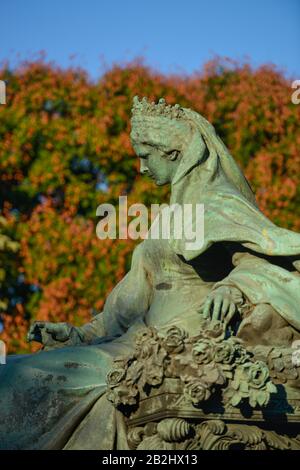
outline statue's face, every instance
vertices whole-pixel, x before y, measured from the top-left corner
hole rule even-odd
[[[147,175],[154,180],[157,185],[160,186],[171,183],[177,169],[179,161],[177,157],[178,157],[178,151],[165,152],[157,148],[147,144],[135,143],[133,141],[133,146],[135,151],[137,155],[140,159],[140,173]]]

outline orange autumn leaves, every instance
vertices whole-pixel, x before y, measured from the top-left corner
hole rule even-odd
[[[138,162],[130,143],[130,111],[133,95],[146,96],[153,100],[163,96],[171,103],[177,103],[196,109],[215,125],[216,129],[242,167],[256,192],[258,202],[263,212],[277,224],[295,230],[300,230],[300,193],[299,186],[300,164],[300,107],[291,103],[291,83],[280,72],[269,66],[252,69],[249,65],[218,59],[207,64],[202,71],[191,76],[165,76],[139,63],[111,67],[97,82],[92,82],[84,71],[77,69],[64,70],[42,61],[27,63],[13,70],[4,67],[0,72],[0,78],[7,81],[7,106],[0,106],[0,182],[1,214],[9,222],[3,232],[20,245],[17,253],[0,252],[1,259],[5,261],[5,276],[0,285],[0,296],[9,300],[1,315],[4,328],[0,336],[8,343],[9,352],[22,352],[31,350],[25,339],[26,331],[31,320],[67,321],[77,324],[90,320],[92,312],[101,310],[107,294],[128,270],[134,242],[123,240],[99,241],[96,236],[95,228],[98,221],[95,215],[97,206],[104,202],[117,203],[119,195],[128,195],[130,203],[141,202],[147,204],[167,201],[168,188],[156,188],[152,182],[138,175]]]

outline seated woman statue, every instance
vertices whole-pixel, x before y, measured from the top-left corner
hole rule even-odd
[[[108,296],[103,311],[82,327],[74,327],[65,323],[36,322],[29,328],[28,339],[42,342],[45,348],[37,354],[9,357],[6,365],[0,367],[0,449],[95,449],[126,448],[124,425],[120,416],[105,398],[106,376],[115,358],[132,353],[135,335],[140,329],[151,326],[163,331],[176,324],[192,334],[199,327],[200,315],[230,325],[237,314],[239,318],[236,334],[248,344],[287,346],[300,336],[300,235],[274,225],[260,212],[249,184],[210,123],[197,113],[178,105],[168,106],[162,98],[157,104],[134,98],[131,141],[141,163],[141,173],[149,175],[158,185],[171,184],[171,204],[204,205],[204,239],[202,245],[190,247],[184,235],[180,238],[171,235],[169,239],[149,237],[137,246],[133,253],[131,269]],[[196,223],[191,216],[190,228],[196,230]]]

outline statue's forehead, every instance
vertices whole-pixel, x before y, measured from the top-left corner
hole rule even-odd
[[[170,119],[163,117],[153,117],[145,116],[139,117],[141,116],[137,117],[133,117],[131,121],[132,129],[135,132],[142,131],[146,131],[149,129],[153,130],[158,129],[156,130],[163,129],[169,129],[175,125]]]
[[[153,117],[146,116],[144,117],[132,118],[131,123],[132,127],[131,134],[131,138],[133,141],[154,144],[163,144],[167,145],[172,144],[174,140],[182,134],[186,125],[184,123],[164,117],[157,116]]]
[[[168,128],[182,128],[188,126],[188,120],[182,119],[171,118],[167,116],[150,116],[146,114],[145,115],[139,114],[141,115],[132,115],[131,121],[132,127],[143,127],[143,126],[159,128],[161,127]]]

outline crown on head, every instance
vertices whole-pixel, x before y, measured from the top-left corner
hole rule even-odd
[[[181,108],[179,104],[171,105],[167,105],[167,104],[164,98],[159,99],[158,103],[153,102],[149,103],[145,96],[140,101],[137,95],[133,99],[132,114],[134,116],[138,115],[145,116],[145,115],[150,116],[163,116],[172,119],[180,119],[184,118],[184,112],[183,108]]]

